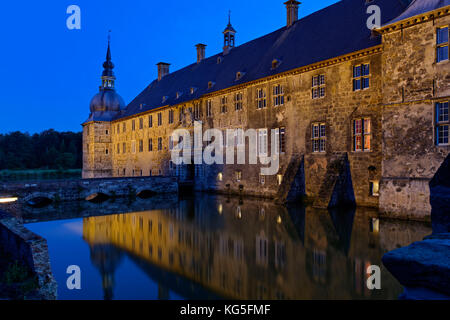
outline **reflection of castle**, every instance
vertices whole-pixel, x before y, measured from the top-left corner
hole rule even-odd
[[[152,277],[162,277],[154,281],[170,286],[170,280],[163,278],[169,275],[186,279],[221,297],[241,299],[309,299],[326,298],[343,299],[371,297],[382,298],[396,298],[402,288],[387,274],[383,274],[384,287],[394,289],[381,292],[369,292],[365,286],[365,268],[372,264],[381,264],[380,258],[384,250],[380,245],[379,229],[370,230],[370,219],[367,212],[358,209],[354,218],[345,229],[347,234],[335,227],[346,223],[332,218],[327,212],[300,209],[290,214],[304,221],[292,222],[288,209],[259,201],[205,197],[194,201],[182,201],[176,209],[158,210],[100,217],[91,217],[84,220],[83,232],[84,238],[91,246],[94,263],[104,275],[105,296],[112,297],[113,273],[122,252],[129,254]],[[352,216],[353,212],[339,212],[341,216]]]

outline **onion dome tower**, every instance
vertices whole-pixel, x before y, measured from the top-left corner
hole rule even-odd
[[[111,59],[110,39],[108,37],[108,47],[107,49],[106,60],[103,65],[104,69],[101,78],[102,82],[99,91],[92,99],[90,105],[90,120],[99,121],[111,121],[114,117],[118,116],[125,107],[124,101],[120,95],[115,92],[115,82],[116,78],[113,71],[114,67],[115,67]]]
[[[114,67],[111,57],[110,40],[110,36],[108,36],[108,44],[106,60],[103,64],[103,70],[101,78],[101,85],[98,93],[92,99],[90,103],[90,115],[87,121],[83,125],[83,169],[82,176],[84,179],[95,178],[104,178],[113,176],[112,167],[112,156],[113,152],[112,143],[112,126],[111,121],[120,116],[125,108],[125,104],[121,96],[115,92],[115,82],[116,78],[113,71]]]

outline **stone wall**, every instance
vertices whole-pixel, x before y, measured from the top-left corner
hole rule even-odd
[[[56,181],[42,181],[33,183],[27,182],[13,182],[0,184],[0,193],[13,195],[19,197],[19,202],[24,203],[37,198],[48,198],[54,202],[84,200],[89,196],[101,193],[113,198],[118,197],[122,197],[135,196],[143,191],[149,191],[156,194],[162,194],[167,193],[174,194],[178,194],[178,182],[177,178],[171,177],[143,177],[141,178],[114,178]]]
[[[57,293],[57,285],[52,273],[50,264],[47,244],[46,240],[28,230],[15,218],[11,217],[7,213],[0,212],[0,241],[1,245],[0,249],[14,261],[18,261],[25,264],[37,277],[39,285],[39,298],[47,300],[51,300],[56,299]]]
[[[111,122],[92,122],[83,126],[83,169],[82,176],[84,179],[112,177],[112,155],[111,132]]]
[[[434,175],[450,150],[450,146],[436,146],[435,137],[435,102],[449,101],[450,91],[450,61],[444,61],[436,64],[436,28],[450,24],[450,16],[444,16],[433,20],[411,26],[398,31],[383,34],[383,56],[382,60],[383,70],[383,109],[382,120],[383,144],[382,181],[380,188],[380,210],[387,215],[429,219],[431,208],[429,204],[430,193],[428,183]]]

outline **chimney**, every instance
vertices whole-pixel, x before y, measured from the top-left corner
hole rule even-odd
[[[197,63],[199,63],[203,60],[205,59],[205,53],[206,45],[200,43],[196,45],[197,51]]]
[[[158,81],[159,81],[165,76],[169,74],[169,68],[170,64],[162,62],[160,62],[156,65],[158,66]]]
[[[284,3],[286,7],[287,11],[287,26],[288,28],[294,24],[298,19],[298,10],[299,6],[301,3],[295,0],[290,0]]]

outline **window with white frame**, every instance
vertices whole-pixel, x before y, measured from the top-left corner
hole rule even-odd
[[[235,94],[235,110],[238,111],[242,110],[243,108],[243,93],[240,92]]]
[[[240,128],[239,128],[235,130],[235,144],[237,147],[241,147],[245,145],[245,139],[244,130]]]
[[[449,128],[450,124],[449,119],[449,101],[446,102],[436,103],[436,145],[449,145]]]
[[[213,116],[212,101],[213,100],[207,100],[206,105],[206,115],[207,117],[211,117]]]
[[[221,101],[220,108],[220,112],[222,113],[226,113],[227,111],[227,98],[228,97],[224,96],[222,98],[221,96],[220,103]]]
[[[274,86],[273,89],[273,104],[275,107],[284,105],[284,88],[283,86],[278,84],[279,85]]]
[[[353,91],[363,90],[369,88],[370,86],[370,64],[360,64],[362,65],[357,65],[353,67]]]
[[[194,104],[194,118],[196,119],[200,119],[201,113],[200,102],[199,104],[198,102]]]
[[[437,29],[437,62],[439,62],[444,61],[449,59],[449,29],[447,25],[446,27],[442,27]]]
[[[325,75],[318,75],[312,77],[312,99],[316,99],[321,98],[325,96]]]
[[[262,89],[257,89],[256,93],[257,109],[261,109],[266,108],[267,104],[266,99],[266,90],[261,88]]]
[[[259,129],[258,132],[258,151],[259,155],[264,156],[268,154],[268,130],[266,129]]]
[[[353,151],[359,152],[365,152],[371,150],[371,120],[368,118],[360,118],[362,119],[357,119],[353,121]]]
[[[326,127],[325,123],[314,123],[312,126],[312,152],[317,153],[321,153],[326,151]]]

